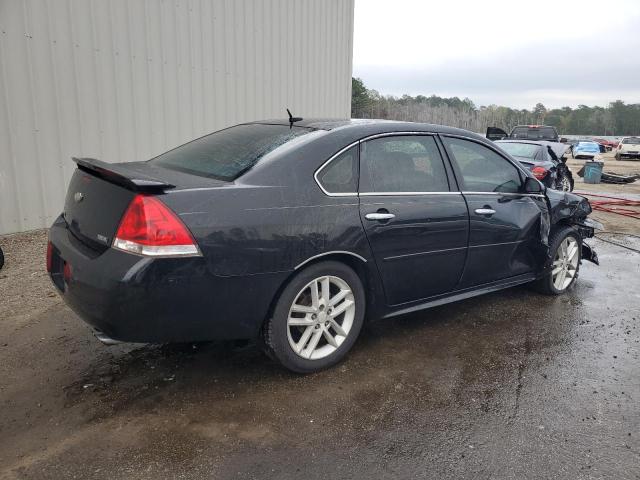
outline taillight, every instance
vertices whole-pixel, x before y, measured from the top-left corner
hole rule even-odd
[[[619,151],[620,150],[622,149],[622,144],[621,143],[619,144],[618,145],[617,147]]]
[[[120,222],[113,244],[114,248],[141,255],[169,257],[174,256],[199,256],[200,252],[190,232],[179,218],[162,202],[157,197],[139,194],[132,200]]]
[[[47,272],[52,272],[52,268],[53,246],[51,242],[48,242],[47,246],[46,259],[46,268]]]
[[[540,180],[544,179],[548,172],[545,168],[538,166],[532,169],[533,174],[536,179]]]

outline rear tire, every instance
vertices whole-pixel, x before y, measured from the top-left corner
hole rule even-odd
[[[269,356],[277,360],[286,368],[297,373],[311,373],[331,367],[343,359],[355,342],[362,327],[365,311],[365,295],[362,283],[357,274],[347,265],[334,261],[326,261],[309,266],[295,276],[284,289],[277,301],[271,318],[267,320],[263,329],[264,346]]]
[[[559,174],[559,175],[556,179],[556,189],[561,191],[570,192],[573,190],[573,183],[572,179],[568,176],[564,174]]]
[[[550,235],[549,240],[549,250],[551,254],[551,260],[545,267],[549,269],[548,273],[534,283],[534,288],[541,293],[548,295],[559,295],[564,293],[573,286],[577,278],[581,261],[581,239],[578,233],[570,227],[561,227]]]

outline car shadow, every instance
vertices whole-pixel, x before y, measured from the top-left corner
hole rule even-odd
[[[532,323],[540,319],[530,314],[530,305],[542,302],[566,309],[558,298],[541,297],[524,288],[517,287],[508,290],[401,316],[366,323],[358,341],[345,360],[331,369],[311,375],[302,376],[289,372],[264,354],[256,342],[228,341],[159,345],[115,346],[108,356],[94,357],[78,380],[64,388],[68,407],[88,401],[93,403],[92,411],[95,418],[110,416],[122,409],[148,411],[161,404],[168,394],[173,398],[219,400],[246,395],[258,391],[282,394],[301,385],[314,389],[335,385],[337,381],[354,386],[363,385],[374,377],[391,386],[397,378],[413,376],[435,388],[443,375],[452,375],[472,383],[475,377],[486,379],[488,373],[497,379],[507,370],[512,371],[515,358],[560,341],[567,332],[560,329],[546,329],[546,335],[532,335]]]

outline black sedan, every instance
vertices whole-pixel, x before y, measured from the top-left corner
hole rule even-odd
[[[464,130],[425,124],[378,121],[290,119],[241,124],[203,137],[147,161],[115,165],[87,158],[77,159],[63,212],[51,226],[46,264],[52,280],[68,305],[95,330],[102,342],[173,342],[260,338],[268,353],[292,371],[311,372],[333,365],[347,353],[356,340],[365,319],[386,318],[530,282],[545,294],[562,294],[575,283],[582,258],[597,262],[597,256],[583,240],[593,235],[589,203],[583,197],[547,189],[510,156],[487,139]]]
[[[495,142],[501,148],[516,159],[547,187],[568,192],[572,191],[574,186],[574,180],[571,172],[566,163],[565,153],[568,149],[567,145],[562,143],[541,141],[501,140]]]

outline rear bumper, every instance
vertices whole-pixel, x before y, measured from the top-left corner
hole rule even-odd
[[[640,159],[640,152],[633,153],[621,151],[618,151],[617,154],[620,158],[635,159]]]
[[[110,339],[128,342],[143,342],[156,343],[251,338],[257,335],[277,290],[287,276],[287,272],[233,277],[222,277],[211,274],[207,261],[204,257],[182,258],[146,258],[109,248],[100,255],[80,243],[69,231],[64,220],[60,216],[50,229],[49,237],[53,246],[51,279],[66,303],[87,323]]]

